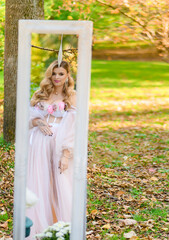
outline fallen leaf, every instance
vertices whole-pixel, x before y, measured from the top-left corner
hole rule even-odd
[[[92,216],[93,215],[97,214],[98,211],[95,209],[91,211]]]
[[[121,190],[117,192],[116,195],[119,197],[125,193],[125,192]]]
[[[0,227],[6,229],[7,231],[8,227],[8,221],[4,222],[6,223],[0,224]]]
[[[141,201],[147,201],[148,199],[146,197],[142,196],[141,199]]]
[[[131,231],[127,233],[124,233],[124,237],[129,239],[134,236],[136,236],[136,233],[133,231]]]
[[[150,180],[155,181],[157,181],[159,179],[155,177],[151,177]]]
[[[86,231],[86,235],[90,234],[94,231],[92,230],[88,231]]]
[[[111,225],[109,224],[104,225],[102,228],[109,229],[111,228]]]
[[[120,225],[122,226],[123,225],[127,225],[125,226],[129,225],[133,225],[137,223],[137,221],[132,219],[119,219]]]
[[[128,201],[132,201],[133,199],[133,198],[130,194],[127,199],[126,197],[127,202]]]
[[[138,237],[137,236],[133,236],[129,239],[132,240],[138,240]]]
[[[130,215],[124,214],[124,216],[123,214],[124,218],[130,218],[132,216]]]
[[[155,202],[157,201],[157,200],[154,196],[150,199]]]
[[[123,207],[125,211],[131,206],[124,205],[123,206]]]
[[[133,219],[125,219],[124,221],[125,225],[133,225],[137,223],[137,221]]]
[[[167,231],[169,229],[167,228],[161,228],[162,230]]]
[[[6,213],[6,211],[2,211],[0,214],[1,215],[5,215]]]

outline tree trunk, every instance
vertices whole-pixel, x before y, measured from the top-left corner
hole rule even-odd
[[[15,131],[16,109],[16,91],[17,73],[18,37],[18,19],[44,19],[44,0],[6,0],[5,13],[5,40],[4,63],[4,123],[3,128],[4,140],[8,142],[14,142],[15,138]]]

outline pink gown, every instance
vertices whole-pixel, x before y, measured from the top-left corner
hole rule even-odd
[[[32,127],[31,120],[38,117],[43,119],[47,112],[36,107],[30,107],[30,117],[29,122],[30,126],[29,135],[29,148],[27,170],[27,188],[34,192],[39,199],[37,203],[33,207],[26,209],[26,216],[30,218],[33,222],[33,226],[31,228],[31,235],[26,239],[30,240],[35,239],[34,236],[36,233],[40,233],[48,227],[58,221],[71,222],[72,193],[73,181],[73,157],[74,141],[75,129],[76,109],[73,105],[68,111],[63,110],[59,110],[59,106],[57,104],[57,110],[52,115],[62,117],[61,121],[58,123],[50,123],[53,134],[52,136],[44,135],[38,127]],[[71,153],[71,158],[69,159],[68,168],[60,174],[60,168],[58,168],[59,161],[62,155],[62,149],[68,149]],[[47,102],[44,106],[48,107]]]

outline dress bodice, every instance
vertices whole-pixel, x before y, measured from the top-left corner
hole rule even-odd
[[[49,104],[45,102],[40,101],[42,102],[38,102],[35,106],[36,109],[40,111],[43,116],[50,115],[54,116],[55,117],[63,117],[63,115],[65,111],[65,103],[62,101],[57,103],[51,104]]]
[[[49,104],[43,101],[42,101],[40,102],[39,102],[34,106],[43,116],[50,115],[54,116],[55,118],[58,117],[63,117],[63,116],[65,113],[66,112],[65,107],[65,103],[62,101],[61,101],[57,103]],[[76,109],[75,107],[71,105],[71,107]]]
[[[45,102],[40,101],[34,106],[30,106],[30,107],[29,126],[32,131],[30,139],[30,143],[32,142],[33,136],[33,131],[37,130],[35,129],[37,128],[33,126],[32,121],[33,119],[38,118],[43,119],[46,117],[47,117],[46,121],[51,124],[50,120],[49,122],[51,114],[55,118],[53,122],[54,123],[59,124],[61,130],[60,131],[60,136],[62,136],[63,131],[66,131],[66,133],[68,128],[69,130],[68,132],[70,132],[70,125],[71,127],[73,122],[74,123],[75,116],[77,111],[77,109],[75,106],[71,105],[71,107],[66,110],[65,109],[65,104],[64,102],[60,102],[52,104],[49,104]],[[59,121],[56,122],[57,117],[61,117],[62,119],[58,122]]]

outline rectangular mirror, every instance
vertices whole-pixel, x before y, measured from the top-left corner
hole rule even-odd
[[[34,33],[36,35],[41,34],[45,37],[47,35],[54,36],[62,35],[73,39],[73,35],[78,37],[77,46],[78,50],[77,61],[77,80],[75,84],[76,94],[76,107],[77,111],[76,115],[75,136],[73,158],[73,190],[72,203],[71,226],[71,234],[70,239],[76,240],[86,239],[86,207],[87,167],[88,126],[88,121],[89,117],[88,108],[89,102],[90,80],[92,33],[92,29],[93,25],[91,21],[66,21],[44,20],[19,20],[18,54],[18,68],[17,91],[17,104],[16,127],[16,141],[15,164],[14,195],[14,240],[23,240],[25,237],[25,216],[26,180],[28,163],[29,143],[30,139],[29,132],[29,122],[30,114],[29,110],[30,106],[30,99],[32,87],[30,89],[30,75],[32,81],[31,62],[31,39]],[[35,66],[34,70],[38,69],[36,63]],[[76,70],[75,68],[74,76],[76,76]],[[47,66],[39,66],[43,68]],[[57,71],[58,68],[53,68]],[[51,63],[49,61],[48,67]]]

